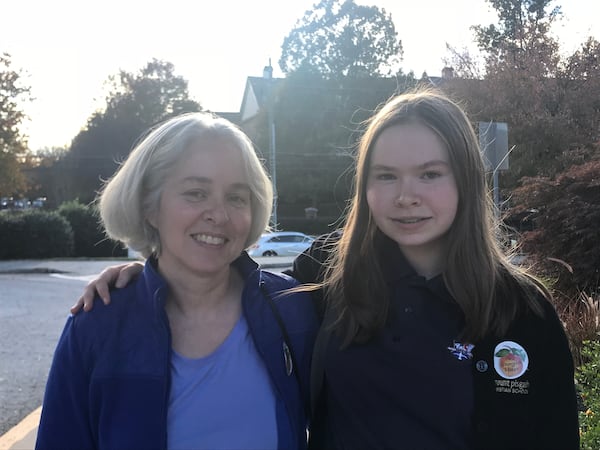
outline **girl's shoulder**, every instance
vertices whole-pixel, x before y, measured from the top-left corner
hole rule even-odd
[[[292,269],[286,272],[302,283],[318,283],[323,280],[325,264],[336,247],[341,237],[341,230],[337,230],[333,232],[319,236],[315,239],[310,248],[295,258]]]

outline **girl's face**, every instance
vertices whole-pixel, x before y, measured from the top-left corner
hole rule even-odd
[[[444,257],[444,239],[455,218],[459,199],[457,186],[445,146],[435,133],[422,124],[412,123],[391,126],[383,131],[375,142],[372,152],[366,188],[367,200],[373,219],[380,230],[399,245],[402,252],[418,273],[427,277],[435,275],[443,270]]]

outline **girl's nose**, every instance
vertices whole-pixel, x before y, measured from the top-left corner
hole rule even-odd
[[[410,181],[406,180],[401,182],[394,202],[396,206],[401,207],[414,206],[420,204],[420,199],[418,194],[412,185]]]

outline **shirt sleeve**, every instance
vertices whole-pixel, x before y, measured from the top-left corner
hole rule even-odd
[[[564,327],[552,305],[548,301],[545,310],[546,334],[545,338],[547,353],[544,361],[545,365],[544,372],[548,375],[542,380],[546,403],[540,409],[540,429],[545,431],[538,438],[545,441],[539,448],[574,450],[580,449],[578,413],[574,374],[574,363],[568,340]]]
[[[85,369],[75,332],[75,316],[71,316],[67,321],[56,348],[47,383],[42,409],[36,444],[36,449],[80,449],[96,447],[90,425],[89,415],[88,398],[89,375]]]

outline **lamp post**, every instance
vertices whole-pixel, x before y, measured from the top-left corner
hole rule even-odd
[[[264,68],[263,73],[263,77],[267,82],[266,96],[267,102],[268,128],[269,139],[270,163],[269,165],[271,174],[271,178],[274,192],[271,219],[271,227],[276,231],[278,223],[277,214],[277,186],[276,163],[276,146],[275,129],[273,108],[274,106],[274,83],[272,75],[273,69],[271,65],[271,61],[269,58],[269,65]]]

